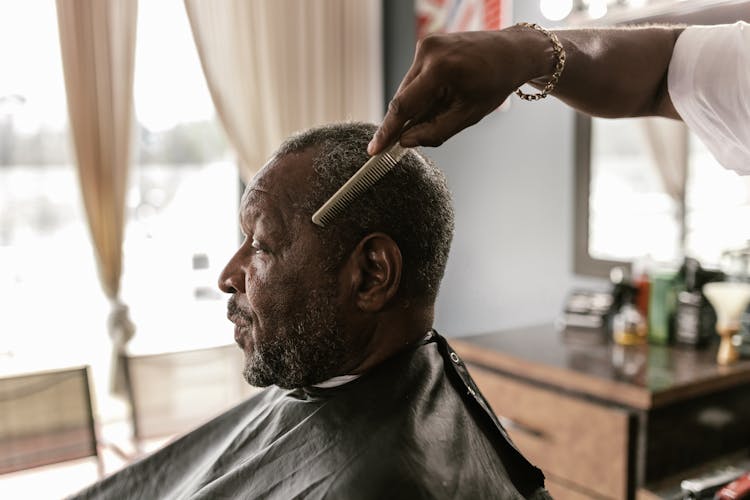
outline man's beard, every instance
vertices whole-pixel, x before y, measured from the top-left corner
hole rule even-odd
[[[252,348],[252,352],[247,356],[244,375],[248,383],[257,387],[276,385],[283,388],[294,388],[315,384],[337,375],[346,360],[347,349],[335,301],[335,287],[331,284],[308,292],[304,306],[295,312],[282,311],[276,308],[273,312],[274,318],[266,318],[266,326],[271,328],[265,331],[262,339],[257,339]]]

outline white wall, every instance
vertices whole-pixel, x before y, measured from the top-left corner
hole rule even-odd
[[[550,322],[559,314],[565,295],[572,286],[591,283],[601,285],[599,281],[576,278],[572,273],[574,157],[573,112],[554,99],[537,102],[523,102],[512,95],[510,108],[506,111],[494,112],[477,125],[464,131],[437,149],[426,148],[426,152],[446,174],[454,197],[456,213],[456,232],[447,271],[438,300],[436,328],[449,337],[519,326]],[[389,99],[413,58],[414,26],[411,2],[385,0],[385,17],[386,95]],[[539,13],[537,1],[517,0],[514,4],[513,20],[545,23]]]

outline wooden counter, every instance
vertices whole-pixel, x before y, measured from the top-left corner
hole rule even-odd
[[[505,421],[512,437],[521,450],[547,473],[555,498],[632,498],[648,484],[679,473],[710,459],[750,447],[750,361],[744,360],[730,367],[719,367],[715,361],[715,347],[701,350],[653,345],[623,349],[594,334],[557,332],[552,325],[537,326],[451,339],[450,343],[469,368],[483,393],[495,410]]]
[[[610,343],[584,343],[580,340],[568,340],[564,334],[555,330],[552,325],[538,326],[451,339],[451,344],[465,361],[564,389],[643,409],[648,409],[695,396],[750,382],[750,360],[743,360],[729,368],[716,365],[716,347],[699,350],[687,348],[648,345],[642,349],[630,348],[634,356],[641,355],[645,357],[643,368],[634,374],[626,374],[612,361],[615,349]],[[598,335],[588,335],[593,340]]]

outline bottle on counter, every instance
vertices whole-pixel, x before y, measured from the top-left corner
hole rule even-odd
[[[610,282],[612,286],[610,294],[612,299],[606,315],[607,334],[611,337],[613,336],[613,319],[624,303],[625,291],[630,285],[627,269],[620,266],[616,266],[611,269],[609,274],[610,278]]]
[[[611,361],[617,377],[627,380],[632,380],[642,376],[644,372],[647,349],[648,330],[646,318],[640,311],[638,305],[638,286],[628,279],[626,271],[621,268],[613,268],[610,274],[610,279],[613,285],[613,310],[610,325],[613,344],[611,351]]]
[[[703,285],[711,281],[721,280],[722,274],[712,271],[704,270],[696,259],[686,258],[678,274],[683,285],[682,289],[677,291],[677,300],[675,318],[675,339],[677,343],[697,347],[705,346],[715,338],[714,327],[716,320],[715,311],[703,294],[702,289]]]
[[[650,274],[653,263],[650,257],[644,257],[634,261],[632,265],[633,286],[636,290],[635,303],[638,310],[645,320],[648,318],[648,308],[650,296]]]
[[[651,344],[666,345],[670,343],[672,339],[673,324],[676,302],[676,296],[675,291],[677,279],[677,275],[674,271],[667,268],[662,268],[653,272],[651,278],[649,306],[648,307],[648,339]]]
[[[622,298],[621,305],[618,310],[614,315],[612,321],[612,333],[614,342],[619,345],[626,346],[642,345],[646,343],[648,339],[648,330],[646,320],[639,310],[636,304],[636,288],[631,285],[622,285]]]
[[[731,281],[750,282],[750,239],[744,246],[736,249],[729,249],[722,252],[721,261],[721,268],[727,279]],[[743,340],[744,351],[750,352],[750,307],[747,308],[741,319],[740,335]]]

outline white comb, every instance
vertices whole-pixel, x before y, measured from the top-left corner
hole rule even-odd
[[[334,218],[341,213],[358,197],[388,173],[407,152],[409,148],[403,148],[397,143],[388,149],[372,157],[339,188],[312,216],[312,222],[321,227],[325,227]]]

